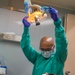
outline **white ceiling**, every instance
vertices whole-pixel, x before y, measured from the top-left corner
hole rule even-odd
[[[75,0],[31,0],[32,5],[33,4],[46,5],[57,7],[63,8],[75,11]],[[0,0],[0,7],[5,7],[12,6],[17,9],[24,9],[24,5],[23,4],[24,0]]]

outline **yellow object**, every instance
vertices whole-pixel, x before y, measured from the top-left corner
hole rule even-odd
[[[41,12],[38,11],[31,14],[29,12],[28,15],[29,16],[27,20],[29,21],[27,22],[35,22],[35,18],[37,17],[39,17],[37,18],[41,20],[43,17]]]
[[[28,20],[27,18],[28,22],[32,22],[30,23],[35,22],[37,21],[35,20],[41,20],[46,17],[47,17],[46,13],[45,16],[43,11],[42,11],[40,6],[38,5],[31,5],[30,7],[32,11],[30,13],[30,9],[28,12]]]

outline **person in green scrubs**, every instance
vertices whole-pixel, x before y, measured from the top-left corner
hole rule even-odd
[[[50,15],[54,22],[55,28],[55,38],[56,50],[54,50],[55,45],[54,44],[53,38],[48,36],[43,37],[40,42],[40,47],[41,53],[37,52],[32,46],[30,40],[30,38],[29,29],[31,25],[27,20],[27,18],[29,17],[25,16],[22,21],[24,26],[24,30],[22,36],[21,42],[20,43],[22,50],[24,54],[27,58],[34,66],[33,65],[33,70],[32,75],[42,75],[47,73],[47,75],[49,74],[64,75],[64,68],[65,62],[67,58],[68,52],[68,40],[67,42],[65,31],[63,25],[62,27],[62,22],[58,15],[58,11],[55,9],[51,7],[49,7],[49,11]]]

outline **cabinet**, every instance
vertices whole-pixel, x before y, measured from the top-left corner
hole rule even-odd
[[[67,37],[69,45],[68,43],[68,55],[65,65],[65,71],[68,70],[71,72],[71,75],[75,75],[75,15],[71,14],[67,14],[65,17],[65,24],[64,24]]]

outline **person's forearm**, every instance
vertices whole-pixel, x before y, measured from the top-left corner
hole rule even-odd
[[[35,58],[36,58],[38,53],[37,53],[33,47],[31,46],[30,41],[29,28],[25,27],[24,26],[24,31],[22,37],[21,43],[20,43],[22,50],[24,54],[27,58],[28,60],[34,64],[35,62]]]
[[[66,59],[67,55],[67,47],[68,43],[65,32],[64,27],[62,25],[61,20],[60,20],[56,22],[55,23],[56,28],[55,26],[55,32],[56,44],[56,54],[60,59],[60,61],[61,59],[63,63]]]
[[[26,47],[30,44],[30,40],[29,29],[28,27],[24,27],[24,31],[22,35],[22,38],[20,43],[22,48],[25,48]]]
[[[67,40],[66,35],[63,25],[62,27],[62,22],[60,18],[58,21],[54,22],[55,26],[55,35],[56,39],[59,38],[61,43],[62,42],[64,42],[64,45],[67,41],[66,38]],[[62,40],[63,40],[64,41],[62,41]]]

